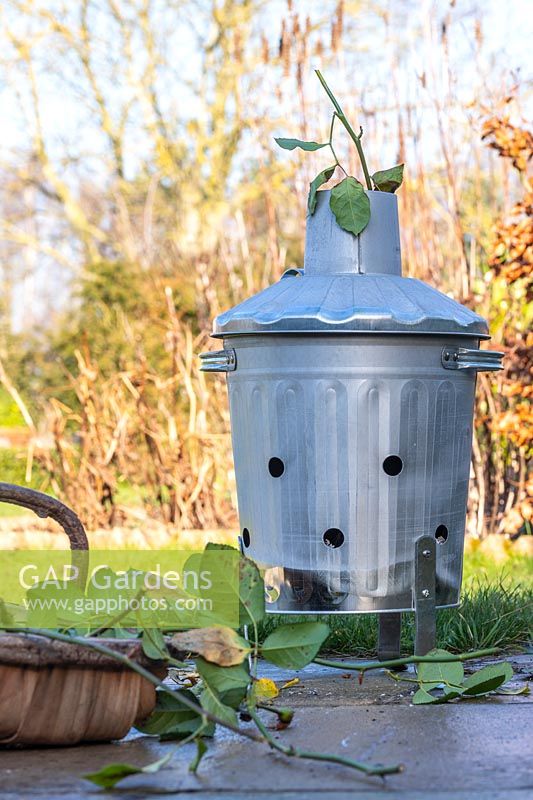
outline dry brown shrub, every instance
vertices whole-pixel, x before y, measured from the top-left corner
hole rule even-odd
[[[213,401],[225,391],[220,377],[210,378],[209,392],[197,364],[197,353],[206,345],[205,334],[195,337],[190,327],[176,315],[171,294],[167,292],[167,317],[163,321],[168,370],[154,369],[140,346],[133,362],[125,369],[105,378],[87,349],[76,351],[77,372],[69,377],[77,400],[77,409],[70,408],[55,398],[48,403],[47,412],[54,447],[36,451],[36,457],[50,475],[51,488],[80,514],[88,527],[112,526],[121,522],[127,513],[127,507],[120,502],[121,488],[126,487],[150,515],[181,528],[211,528],[228,527],[236,522],[232,501],[231,449],[226,404]]]

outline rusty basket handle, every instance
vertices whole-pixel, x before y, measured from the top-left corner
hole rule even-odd
[[[69,539],[71,551],[81,551],[86,554],[89,549],[88,539],[83,525],[75,512],[59,500],[39,491],[14,484],[0,482],[0,501],[29,509],[41,518],[51,518],[60,524]],[[83,556],[79,553],[73,553],[72,562],[80,568],[78,581],[84,585],[87,576],[88,564],[87,556]]]

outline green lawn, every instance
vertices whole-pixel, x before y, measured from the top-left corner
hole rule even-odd
[[[24,451],[7,448],[0,448],[0,481],[8,483],[12,483],[36,489],[41,489],[43,485],[44,476],[38,467],[34,466],[30,483],[26,483],[26,454]],[[4,503],[0,503],[0,517],[11,517],[25,515],[29,514],[28,510],[17,506]]]
[[[533,635],[533,559],[525,556],[511,556],[503,565],[495,563],[481,553],[470,553],[465,556],[462,602],[459,608],[439,611],[437,617],[437,646],[456,652],[492,647],[498,647],[515,651],[530,646]],[[323,648],[324,652],[363,658],[375,656],[377,649],[377,615],[358,615],[310,617],[304,619],[322,619],[330,625],[332,632]],[[414,642],[414,613],[405,613],[402,631],[402,652],[408,654],[413,652]],[[261,639],[282,622],[296,622],[298,618],[293,616],[273,615],[268,617],[260,632]]]
[[[4,428],[12,428],[25,427],[25,421],[19,409],[3,386],[0,386],[0,426]]]
[[[485,580],[493,584],[502,582],[507,586],[515,586],[519,585],[533,590],[533,557],[526,556],[519,554],[515,555],[511,553],[503,563],[496,563],[489,555],[476,551],[465,553],[463,572],[463,587],[467,588],[481,580]]]

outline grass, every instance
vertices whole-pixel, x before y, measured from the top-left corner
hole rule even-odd
[[[2,428],[17,428],[26,427],[26,424],[20,410],[4,388],[3,386],[0,386],[0,423]]]
[[[494,584],[502,584],[507,587],[519,585],[533,590],[533,557],[509,551],[504,561],[496,560],[488,553],[477,550],[471,550],[465,554],[463,574],[463,587],[467,590],[481,581],[485,581]]]
[[[505,650],[519,650],[531,643],[533,632],[533,584],[531,570],[531,558],[517,556],[508,560],[504,569],[487,559],[483,559],[483,570],[479,569],[481,555],[475,553],[466,556],[462,600],[460,608],[440,610],[437,615],[437,646],[455,652],[462,652],[490,647],[500,647]],[[375,656],[377,649],[378,620],[375,614],[356,615],[308,616],[300,618],[290,615],[270,615],[260,630],[261,639],[282,623],[316,619],[324,620],[331,626],[331,633],[323,648],[324,653],[364,658]],[[414,646],[414,613],[405,613],[403,619],[401,649],[404,654],[412,653]]]
[[[26,483],[26,451],[9,448],[0,448],[0,481],[38,489],[42,487],[44,476],[37,466],[33,466],[31,483]],[[16,517],[31,514],[28,510],[17,506],[5,503],[0,503],[0,517]]]

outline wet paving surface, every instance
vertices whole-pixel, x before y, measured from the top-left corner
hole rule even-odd
[[[157,739],[132,732],[123,742],[50,749],[0,750],[0,800],[99,798],[131,798],[192,796],[197,800],[257,797],[281,800],[302,800],[307,797],[365,800],[384,797],[419,800],[531,800],[533,793],[532,727],[533,695],[493,696],[487,699],[432,706],[412,707],[410,683],[396,684],[381,672],[368,673],[360,686],[356,674],[313,665],[296,674],[300,682],[282,691],[281,701],[297,710],[292,724],[286,731],[274,733],[283,743],[371,762],[404,764],[404,772],[385,779],[366,777],[341,766],[287,758],[272,752],[265,746],[221,731],[211,743],[196,777],[187,771],[196,748],[191,744],[178,749],[175,743],[159,743]],[[111,794],[83,780],[83,773],[94,771],[111,762],[145,765],[172,751],[176,752],[171,763],[154,776],[132,776]],[[518,656],[513,659],[517,688],[532,675],[533,656]],[[282,683],[295,677],[295,673],[262,664],[261,675]],[[264,720],[272,725],[273,717],[269,713]]]

